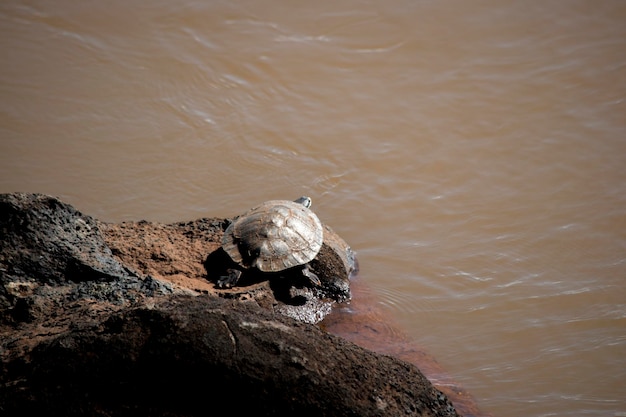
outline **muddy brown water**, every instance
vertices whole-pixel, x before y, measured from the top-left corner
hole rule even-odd
[[[54,194],[85,212],[106,221],[138,220],[171,221],[236,214],[263,200],[311,195],[317,214],[353,246],[360,261],[359,294],[390,323],[392,331],[381,332],[376,344],[393,352],[406,340],[436,358],[448,379],[471,394],[484,412],[499,416],[626,416],[626,3],[620,0],[588,1],[407,1],[177,1],[6,1],[0,3],[0,192],[23,191]],[[364,314],[357,301],[338,312],[338,317]]]

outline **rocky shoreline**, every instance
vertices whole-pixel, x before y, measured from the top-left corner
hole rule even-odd
[[[221,236],[230,219],[205,219],[173,224],[136,222],[105,224],[48,195],[13,193],[0,196],[0,414],[8,416],[41,413],[48,415],[161,416],[232,415],[249,412],[259,416],[458,416],[448,397],[435,388],[411,363],[367,350],[316,326],[336,304],[350,299],[350,275],[355,270],[354,257],[348,245],[327,226],[323,247],[312,266],[323,284],[318,288],[310,288],[293,279],[268,279],[252,275],[240,287],[224,290],[215,288],[214,281],[227,261],[220,252]]]

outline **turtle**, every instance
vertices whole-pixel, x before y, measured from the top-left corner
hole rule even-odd
[[[228,275],[220,277],[217,282],[218,288],[229,288],[236,285],[244,270],[257,270],[262,272],[277,273],[288,269],[301,267],[299,272],[315,286],[321,286],[318,276],[310,270],[309,262],[314,259],[321,249],[323,241],[323,227],[317,215],[310,209],[312,202],[311,198],[303,196],[293,201],[285,200],[273,200],[267,201],[234,219],[225,231],[222,240],[222,248],[234,262],[236,266],[227,270]]]

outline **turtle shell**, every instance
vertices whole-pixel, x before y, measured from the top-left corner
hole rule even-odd
[[[323,243],[323,227],[317,216],[308,208],[301,204],[285,200],[272,200],[264,203],[252,209],[235,219],[225,231],[222,241],[222,248],[236,262],[246,268],[255,267],[264,272],[275,272],[310,262],[318,253]]]

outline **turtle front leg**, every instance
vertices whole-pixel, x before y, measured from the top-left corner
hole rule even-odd
[[[227,270],[228,276],[220,276],[217,282],[217,288],[232,288],[238,281],[242,274],[241,270],[231,268]]]
[[[321,282],[318,276],[310,270],[310,268],[309,264],[305,264],[302,270],[302,275],[309,279],[309,280],[313,285],[317,286],[321,286]]]

